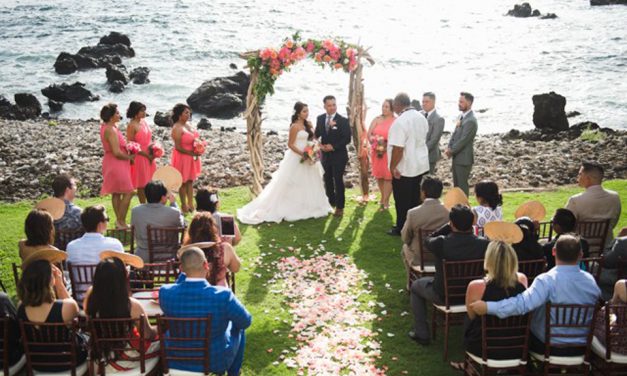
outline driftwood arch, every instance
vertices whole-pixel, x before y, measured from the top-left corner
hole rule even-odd
[[[312,39],[302,40],[298,33],[290,38],[286,38],[279,49],[270,48],[242,53],[240,57],[247,60],[247,65],[250,71],[250,83],[247,94],[246,110],[244,114],[247,124],[247,143],[249,151],[253,177],[251,191],[255,196],[262,192],[264,179],[263,144],[261,108],[266,96],[274,93],[274,83],[283,72],[289,71],[292,65],[306,58],[312,58],[315,62],[323,67],[328,66],[332,69],[339,70],[341,69],[350,74],[347,113],[351,127],[353,144],[357,153],[359,153],[365,115],[363,73],[363,60],[368,61],[372,66],[374,62],[367,50],[360,46],[349,44],[337,39],[316,40]],[[368,171],[364,171],[359,164],[362,193],[368,189]]]

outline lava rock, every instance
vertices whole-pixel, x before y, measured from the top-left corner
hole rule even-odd
[[[114,45],[119,43],[125,45],[129,47],[131,46],[130,38],[126,35],[118,32],[113,31],[115,32],[110,32],[110,34],[101,38],[98,44]]]
[[[593,6],[612,5],[618,4],[627,5],[627,0],[590,0],[590,5]]]
[[[171,111],[168,111],[164,113],[159,111],[157,111],[154,116],[154,122],[157,126],[166,127],[172,127],[173,124],[171,116],[172,115]]]
[[[227,127],[221,126],[220,129],[221,132],[234,132],[236,131],[236,127]]]
[[[533,122],[537,129],[552,129],[558,131],[567,130],[569,126],[564,109],[566,102],[566,98],[554,92],[546,94],[533,95],[532,100],[534,105]]]
[[[522,18],[531,17],[532,15],[532,8],[529,3],[525,2],[526,3],[518,4],[514,5],[514,8],[508,11],[506,15],[516,17]]]
[[[63,83],[59,85],[53,84],[41,90],[42,94],[49,99],[60,102],[74,102],[97,101],[100,96],[92,94],[88,89],[85,89],[84,84],[79,82],[76,82],[70,85]]]
[[[139,67],[135,68],[130,72],[129,77],[135,85],[136,84],[146,84],[151,82],[148,78],[149,72],[150,74],[150,69],[146,67]]]
[[[197,128],[200,129],[210,130],[212,127],[212,125],[209,120],[205,118],[201,118],[197,125]]]
[[[54,64],[55,72],[59,74],[70,74],[76,72],[78,69],[78,65],[76,61],[72,56],[73,55],[63,52],[57,57],[57,59]]]
[[[266,134],[266,136],[277,136],[278,134],[279,133],[273,130],[269,130]]]
[[[0,118],[10,119],[11,118],[12,110],[12,105],[10,101],[6,98],[4,96],[0,95]]]
[[[48,105],[51,111],[54,112],[58,112],[62,111],[63,106],[63,102],[61,102],[49,99],[48,101]]]
[[[80,49],[78,53],[86,56],[91,57],[98,59],[114,56],[125,57],[135,57],[135,52],[132,47],[119,43],[111,45],[107,44],[99,44],[95,46],[87,46]]]
[[[541,19],[555,19],[559,17],[554,13],[546,13],[548,14],[541,15],[540,18]]]
[[[26,93],[17,93],[14,97],[16,104],[16,118],[19,120],[23,120],[35,118],[39,116],[42,111],[42,107],[40,102],[34,95]]]
[[[119,80],[114,80],[116,81],[111,82],[109,86],[109,91],[113,93],[120,93],[124,91],[125,87],[126,86],[124,82]]]
[[[125,85],[128,83],[128,79],[126,69],[124,65],[108,65],[106,68],[106,75],[108,83],[112,84],[116,81],[120,81]]]
[[[237,70],[238,68],[236,64],[234,63],[230,63],[229,66],[231,69]]]
[[[250,81],[250,77],[245,73],[241,71],[232,76],[215,78],[205,82],[192,93],[187,99],[187,104],[195,111],[213,117],[226,119],[235,117],[245,109],[245,102],[248,88]]]
[[[566,113],[566,117],[568,118],[575,117],[581,115],[581,113],[577,111],[570,111]]]

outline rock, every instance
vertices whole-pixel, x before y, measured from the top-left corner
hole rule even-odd
[[[546,94],[533,95],[532,100],[534,105],[533,122],[537,129],[551,129],[559,131],[567,130],[569,126],[564,109],[566,102],[566,98],[554,92]]]
[[[55,72],[59,74],[70,74],[76,72],[78,69],[78,65],[75,59],[68,53],[62,52],[57,58],[54,64]]]
[[[126,85],[125,84],[125,83],[119,80],[114,80],[116,81],[111,82],[109,87],[109,91],[113,93],[120,93],[124,91]]]
[[[482,108],[484,109],[478,109],[477,112],[480,113],[484,113],[488,111],[490,109],[486,108]]]
[[[523,18],[530,17],[532,14],[532,8],[529,3],[525,2],[526,3],[518,4],[514,5],[514,8],[508,11],[506,15],[516,17]]]
[[[195,111],[213,117],[226,119],[235,117],[245,109],[244,105],[250,79],[246,73],[241,71],[234,75],[227,77],[219,77],[205,82],[192,93],[187,99],[187,104]]]
[[[205,118],[200,118],[202,119],[198,122],[197,127],[199,129],[203,129],[208,130],[212,128],[212,124],[209,121],[209,120]]]
[[[38,99],[34,95],[26,93],[18,93],[14,95],[14,99],[16,103],[16,119],[23,120],[35,118],[39,116],[42,111],[42,107]]]
[[[541,14],[539,10],[536,9],[532,11],[531,17],[539,17]]]
[[[221,126],[220,129],[221,132],[234,132],[236,129],[236,127],[227,127]]]
[[[61,111],[63,106],[63,102],[61,102],[49,99],[48,101],[48,105],[51,111],[54,112],[59,112]]]
[[[277,136],[278,134],[279,133],[273,130],[269,130],[266,134],[266,136]]]
[[[541,19],[555,19],[559,17],[554,13],[546,13],[548,14],[541,15],[540,18]]]
[[[128,79],[126,69],[124,65],[108,65],[106,68],[106,75],[108,83],[112,84],[116,81],[121,81],[125,86],[128,82]]]
[[[627,0],[590,0],[590,5],[593,6],[612,5],[620,4],[625,5],[627,5]]]
[[[42,94],[48,98],[60,102],[74,102],[97,101],[100,96],[92,94],[89,90],[84,88],[84,83],[76,82],[70,85],[63,83],[59,85],[53,84],[41,90]]]
[[[411,106],[415,108],[415,109],[419,111],[422,110],[421,102],[418,100],[412,100],[411,102]]]
[[[110,32],[110,34],[101,38],[98,44],[114,45],[119,43],[125,45],[129,47],[131,46],[130,38],[126,35],[118,32]]]
[[[581,113],[577,111],[570,111],[566,113],[566,117],[568,118],[575,117],[581,115]]]
[[[234,63],[230,63],[229,66],[231,69],[237,70],[238,68],[236,64]]]
[[[154,116],[154,122],[157,126],[166,127],[172,127],[173,123],[172,124],[171,114],[172,116],[171,111],[168,111],[164,113],[159,111],[157,111]]]
[[[78,53],[86,56],[91,57],[98,59],[114,56],[125,57],[134,57],[135,53],[132,48],[126,45],[119,43],[111,45],[107,44],[99,44],[95,46],[87,46],[80,49]]]
[[[151,82],[148,78],[149,72],[150,74],[150,69],[146,67],[138,67],[133,69],[130,73],[129,77],[135,85],[136,84],[146,84]]]
[[[6,98],[5,97],[0,95],[0,118],[9,119],[14,119],[13,114],[12,105],[10,101]]]

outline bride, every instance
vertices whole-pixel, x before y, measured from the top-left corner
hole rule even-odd
[[[265,187],[259,196],[242,208],[237,210],[237,217],[242,223],[253,224],[268,222],[294,221],[303,219],[323,217],[329,214],[332,210],[325,193],[322,175],[322,168],[319,161],[304,160],[304,150],[313,139],[314,135],[311,123],[307,120],[309,113],[308,106],[301,102],[296,102],[289,133],[288,148],[277,170],[272,176],[271,182]]]

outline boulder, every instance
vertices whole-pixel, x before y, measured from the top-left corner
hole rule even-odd
[[[590,0],[590,5],[593,6],[612,5],[620,4],[625,5],[627,5],[627,0]]]
[[[532,100],[534,105],[533,122],[536,127],[543,130],[549,129],[559,131],[567,130],[569,126],[564,109],[566,104],[566,98],[554,92],[546,94],[533,95]]]
[[[63,52],[57,57],[57,59],[54,64],[55,72],[59,74],[70,74],[76,72],[78,69],[78,65],[77,63],[70,54]]]
[[[154,124],[158,126],[165,127],[172,127],[173,123],[171,117],[172,114],[171,111],[163,112],[157,111],[154,116]]]
[[[105,44],[99,44],[95,46],[88,46],[84,47],[79,50],[78,54],[82,54],[86,56],[91,57],[98,59],[114,56],[125,57],[134,57],[135,53],[133,49],[126,45],[119,43],[111,45]]]
[[[42,111],[42,107],[39,101],[33,94],[23,93],[17,93],[14,97],[16,104],[17,109],[16,114],[21,115],[15,117],[19,120],[23,120],[35,118],[39,116]]]
[[[109,35],[105,36],[100,39],[99,44],[105,44],[110,45],[121,44],[125,45],[129,47],[131,46],[130,38],[126,35],[118,32],[113,31],[115,32],[110,32]]]
[[[570,111],[566,113],[566,117],[568,118],[575,117],[581,115],[581,113],[577,111]]]
[[[59,85],[53,84],[41,90],[42,94],[49,99],[60,102],[74,102],[97,101],[100,96],[92,94],[88,89],[85,89],[84,84],[79,82],[76,82],[70,85],[63,83]]]
[[[229,68],[236,70],[238,69],[237,65],[234,63],[230,63],[229,66]]]
[[[10,101],[6,98],[4,96],[0,95],[0,118],[3,118],[8,119],[12,118],[12,105]]]
[[[546,13],[548,14],[541,15],[540,18],[541,19],[555,19],[559,17],[554,13]]]
[[[210,130],[212,127],[212,125],[207,118],[200,118],[202,119],[198,122],[197,127],[199,129]]]
[[[110,85],[116,81],[121,81],[125,86],[128,82],[128,79],[126,69],[124,65],[108,65],[106,68],[106,73],[107,81]]]
[[[136,84],[146,84],[151,82],[148,78],[149,72],[150,74],[150,69],[146,67],[138,67],[133,69],[130,73],[129,77],[135,85]]]
[[[526,3],[518,4],[514,5],[514,8],[508,11],[506,15],[516,17],[522,18],[531,17],[532,15],[532,8],[529,3],[525,2]]]
[[[114,80],[116,81],[111,82],[109,87],[109,91],[113,93],[120,93],[124,91],[126,85],[125,84],[125,83],[119,80]]]
[[[51,112],[59,112],[62,110],[63,106],[63,102],[61,102],[49,99],[48,101],[48,105]]]
[[[70,74],[78,70],[85,70],[106,67],[109,65],[120,65],[122,62],[120,56],[115,55],[111,56],[97,57],[90,56],[83,54],[70,54],[66,52],[62,52],[58,56],[54,64],[55,70],[58,74]]]
[[[215,78],[205,82],[192,93],[187,99],[187,103],[194,111],[216,118],[233,118],[242,112],[245,108],[245,101],[250,79],[246,73],[241,71],[232,76]]]

